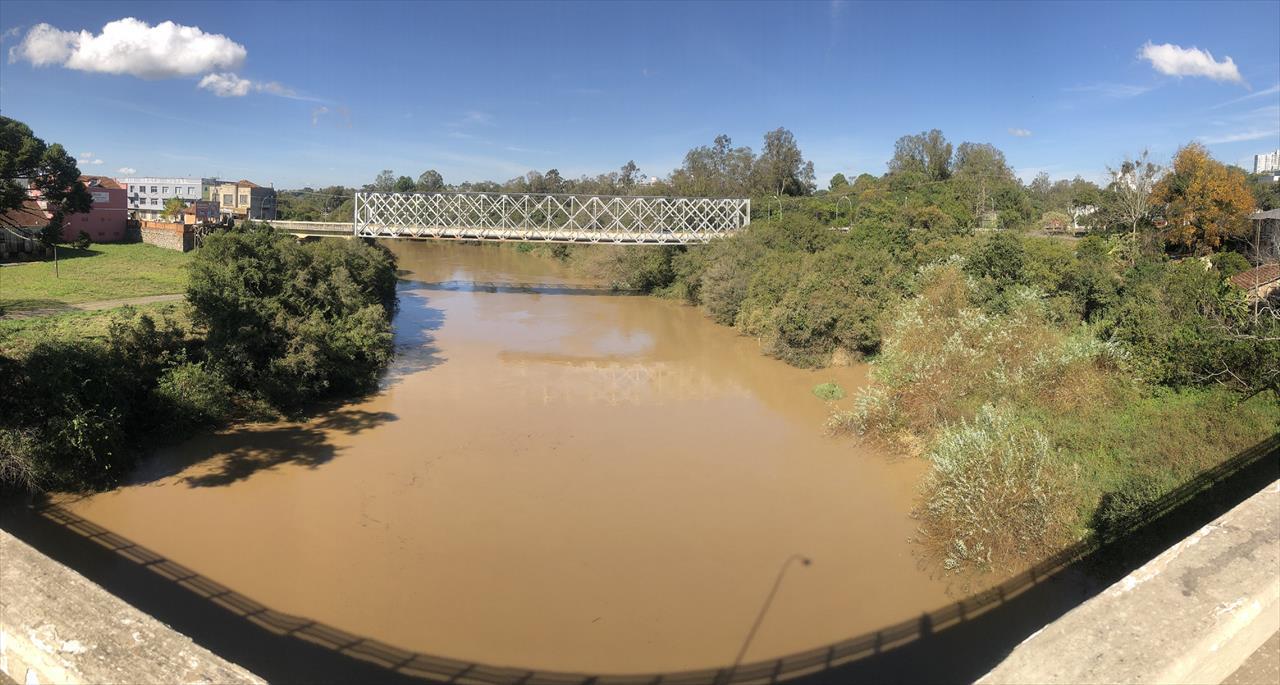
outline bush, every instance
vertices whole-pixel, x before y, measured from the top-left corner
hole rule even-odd
[[[1037,430],[1018,427],[1009,413],[985,404],[971,420],[947,426],[926,453],[933,466],[924,483],[925,502],[921,510],[922,531],[927,541],[941,552],[944,568],[954,571],[991,568],[1025,560],[1032,560],[1066,542],[1072,505],[1059,464],[1046,436]]]
[[[221,374],[205,367],[204,363],[183,363],[169,369],[160,377],[155,393],[170,420],[179,431],[216,425],[230,419],[232,411],[233,389]]]
[[[1252,265],[1246,257],[1238,252],[1230,251],[1214,253],[1210,258],[1212,264],[1224,279],[1251,269]]]
[[[188,296],[196,323],[207,328],[207,352],[217,371],[235,387],[258,392],[277,408],[290,409],[327,396],[363,391],[372,387],[391,354],[390,318],[395,304],[395,260],[385,248],[356,241],[318,241],[304,244],[268,228],[251,225],[237,230],[211,235],[192,261]]]
[[[76,240],[72,242],[72,246],[77,249],[84,250],[89,248],[91,244],[91,237],[86,231],[80,231]]]
[[[834,401],[842,399],[845,395],[845,391],[837,384],[833,382],[827,382],[816,385],[812,391],[815,396],[826,401]]]

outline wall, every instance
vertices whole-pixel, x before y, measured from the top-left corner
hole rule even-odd
[[[266,682],[243,668],[218,657],[186,637],[105,591],[79,574],[45,556],[8,533],[0,529],[0,625],[0,669],[17,683],[224,683],[228,685],[256,685]]]
[[[126,192],[123,188],[88,187],[87,190],[93,201],[92,208],[88,213],[72,214],[67,217],[62,232],[63,240],[69,242],[76,240],[82,231],[88,234],[92,242],[120,242],[126,240],[127,203]]]
[[[977,682],[990,685],[1015,683],[1221,683],[1280,627],[1280,483],[1275,482],[1099,594],[1025,640],[998,666]]]
[[[140,235],[142,242],[173,250],[184,252],[194,249],[194,237],[193,232],[187,229],[183,224],[162,222],[140,221]]]

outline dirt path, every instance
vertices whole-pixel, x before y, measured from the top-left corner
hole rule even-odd
[[[15,319],[37,317],[76,311],[93,311],[114,308],[129,305],[139,305],[182,300],[184,294],[176,293],[128,298],[63,304],[57,307],[43,307],[7,312],[0,316],[0,319]]]

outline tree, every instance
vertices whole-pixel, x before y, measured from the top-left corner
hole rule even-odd
[[[180,220],[185,212],[186,204],[185,200],[179,197],[174,197],[165,201],[162,213],[163,216],[171,221]]]
[[[445,185],[442,175],[434,169],[423,172],[418,178],[414,188],[417,192],[432,193],[439,192],[444,189]]]
[[[634,187],[641,178],[640,169],[633,160],[630,160],[621,168],[618,180],[619,185],[624,189],[629,190]]]
[[[792,133],[786,129],[781,127],[765,134],[763,151],[753,166],[753,173],[756,189],[771,194],[796,196],[811,194],[816,187],[812,162],[805,161]]]
[[[1000,224],[1029,219],[1028,197],[1002,152],[992,144],[965,142],[960,144],[956,150],[953,172],[957,189],[966,200],[974,216],[980,219],[985,213],[993,211],[1002,214]]]
[[[74,159],[57,143],[49,145],[35,135],[27,125],[11,118],[0,116],[0,223],[7,211],[19,209],[34,191],[47,203],[46,208],[53,216],[50,222],[56,240],[60,240],[60,233],[64,215],[89,211],[93,202],[83,184],[79,182],[80,173]]]
[[[1156,181],[1162,172],[1161,167],[1150,161],[1148,151],[1144,150],[1136,159],[1124,159],[1118,168],[1107,167],[1113,179],[1108,189],[1111,208],[1116,217],[1130,227],[1133,243],[1137,243],[1138,229],[1139,223],[1148,218],[1151,206],[1151,197]]]
[[[748,192],[755,156],[749,147],[732,147],[732,139],[727,135],[721,134],[715,138],[713,146],[701,146],[688,151],[681,167],[672,173],[671,183],[676,193],[687,196],[723,196]]]
[[[1173,159],[1172,171],[1157,183],[1152,192],[1152,203],[1164,207],[1168,223],[1167,240],[1189,248],[1199,254],[1217,249],[1226,238],[1246,235],[1249,226],[1248,215],[1255,209],[1255,201],[1242,171],[1229,169],[1211,157],[1207,149],[1199,143],[1191,143],[1179,150]]]
[[[916,172],[924,174],[929,180],[942,180],[948,178],[951,172],[952,147],[938,128],[915,135],[906,135],[896,140],[894,155],[889,164],[890,173]]]
[[[412,192],[415,188],[415,184],[412,178],[405,176],[399,176],[395,182],[394,187],[395,192],[403,193]]]
[[[392,170],[387,169],[378,174],[373,183],[365,187],[366,190],[370,190],[376,192],[394,192],[397,180],[395,175]]]
[[[834,191],[840,188],[848,187],[849,183],[844,174],[840,173],[836,173],[831,179],[829,183],[829,189]]]

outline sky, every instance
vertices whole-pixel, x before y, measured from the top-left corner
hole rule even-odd
[[[1106,167],[1145,149],[1164,162],[1189,141],[1203,142],[1218,159],[1252,169],[1252,155],[1280,149],[1280,3],[1054,3],[660,2],[639,3],[111,2],[65,3],[0,2],[0,113],[29,124],[38,136],[69,148],[86,174],[242,177],[281,188],[368,184],[383,168],[416,178],[425,169],[439,170],[447,182],[509,179],[530,170],[558,169],[567,178],[613,171],[633,159],[647,175],[666,176],[688,151],[723,134],[758,151],[764,132],[782,126],[792,131],[823,187],[833,174],[884,173],[897,137],[938,127],[950,140],[994,143],[1025,181],[1044,171],[1054,178],[1103,179]]]

